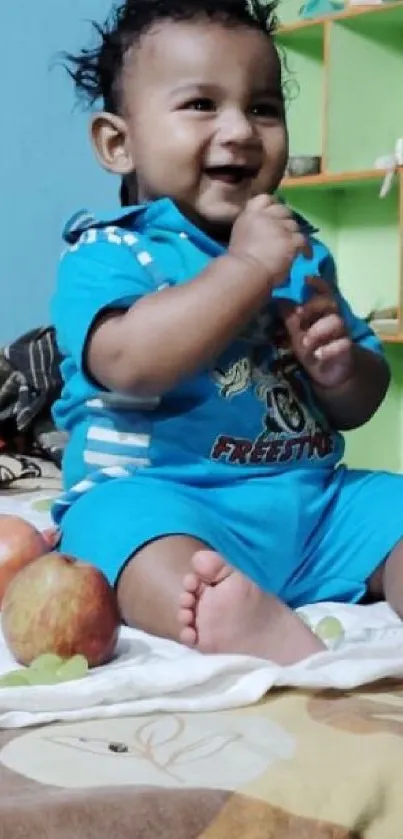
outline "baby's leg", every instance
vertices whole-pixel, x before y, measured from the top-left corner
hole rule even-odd
[[[122,616],[126,623],[156,635],[170,638],[195,647],[203,652],[253,655],[283,664],[291,664],[323,650],[324,646],[290,609],[276,598],[263,592],[240,573],[231,569],[217,553],[207,550],[205,545],[194,538],[183,536],[169,536],[153,541],[142,548],[124,569],[118,584],[118,598]]]
[[[335,580],[357,581],[357,593],[361,594],[359,580],[365,580],[367,593],[372,600],[386,600],[403,620],[403,475],[378,471],[344,470],[338,473],[339,481],[336,495],[331,506],[331,515],[324,519],[324,529],[320,546],[321,555],[326,557],[327,569],[336,569]],[[332,599],[331,591],[328,599]]]
[[[385,599],[399,616],[403,619],[403,539],[397,543],[397,544],[381,567],[373,574],[369,582],[369,594],[376,599]]]

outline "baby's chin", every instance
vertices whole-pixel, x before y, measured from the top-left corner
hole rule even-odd
[[[209,196],[205,195],[195,205],[194,210],[200,219],[209,226],[229,229],[233,226],[237,219],[246,208],[249,201],[260,194],[274,194],[278,185],[269,184],[265,184],[263,189],[260,185],[254,183],[247,189],[239,190],[237,195],[234,189],[233,196],[213,195]]]
[[[196,224],[213,238],[229,241],[232,228],[237,219],[245,208],[247,202],[244,202],[242,205],[223,208],[206,209],[202,208],[196,210],[194,220]]]
[[[223,217],[200,217],[198,225],[205,233],[215,240],[224,244],[228,243],[230,239],[232,229],[237,217]]]

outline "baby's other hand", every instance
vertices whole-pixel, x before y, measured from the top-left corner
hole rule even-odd
[[[321,277],[310,277],[307,281],[314,294],[304,305],[297,305],[288,301],[281,301],[278,308],[290,338],[294,354],[315,384],[324,388],[334,388],[342,385],[352,376],[353,358],[353,344],[339,310],[338,304],[328,284]]]

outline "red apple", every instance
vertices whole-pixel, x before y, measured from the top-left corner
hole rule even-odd
[[[2,616],[2,629],[8,647],[17,660],[22,664],[28,665],[39,656],[46,653],[54,653],[65,659],[80,653],[87,659],[89,666],[101,665],[111,659],[116,648],[120,621],[116,597],[105,576],[94,567],[68,556],[54,552],[41,557],[18,573],[8,587],[3,600]]]
[[[16,574],[29,563],[40,557],[49,549],[48,543],[35,527],[23,519],[13,515],[0,514],[0,606],[7,587]]]

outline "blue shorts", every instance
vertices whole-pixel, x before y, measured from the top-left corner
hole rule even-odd
[[[180,534],[192,536],[221,553],[228,563],[256,582],[261,588],[277,595],[292,607],[322,601],[359,602],[365,595],[369,578],[403,536],[403,476],[382,472],[355,471],[340,467],[331,473],[320,475],[314,470],[301,470],[290,475],[285,473],[255,477],[225,485],[201,487],[154,477],[151,470],[132,477],[112,479],[93,488],[74,502],[62,519],[62,550],[98,566],[114,584],[124,565],[143,546],[163,536]]]

